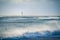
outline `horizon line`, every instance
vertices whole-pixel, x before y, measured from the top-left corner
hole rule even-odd
[[[1,17],[60,17],[60,16],[0,16]]]

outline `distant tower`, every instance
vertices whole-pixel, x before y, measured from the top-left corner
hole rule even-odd
[[[23,12],[21,12],[21,16],[23,16]]]

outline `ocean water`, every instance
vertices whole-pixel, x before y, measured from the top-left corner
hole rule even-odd
[[[31,17],[27,16],[28,17],[0,17],[0,40],[60,40],[60,17],[47,17],[49,16],[45,17],[38,17],[40,16],[36,17],[38,16],[34,17],[36,16]]]

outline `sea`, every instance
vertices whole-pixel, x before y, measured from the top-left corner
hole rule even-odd
[[[6,16],[4,17],[0,17],[0,40],[60,40],[60,16]]]

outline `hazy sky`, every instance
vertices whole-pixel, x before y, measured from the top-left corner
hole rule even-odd
[[[0,0],[0,16],[20,16],[22,11],[23,11],[23,15],[26,16],[26,15],[29,16],[41,16],[46,15],[44,16],[48,15],[49,17],[49,15],[53,16],[51,15],[56,16],[56,15],[59,16],[60,14],[60,0]]]

